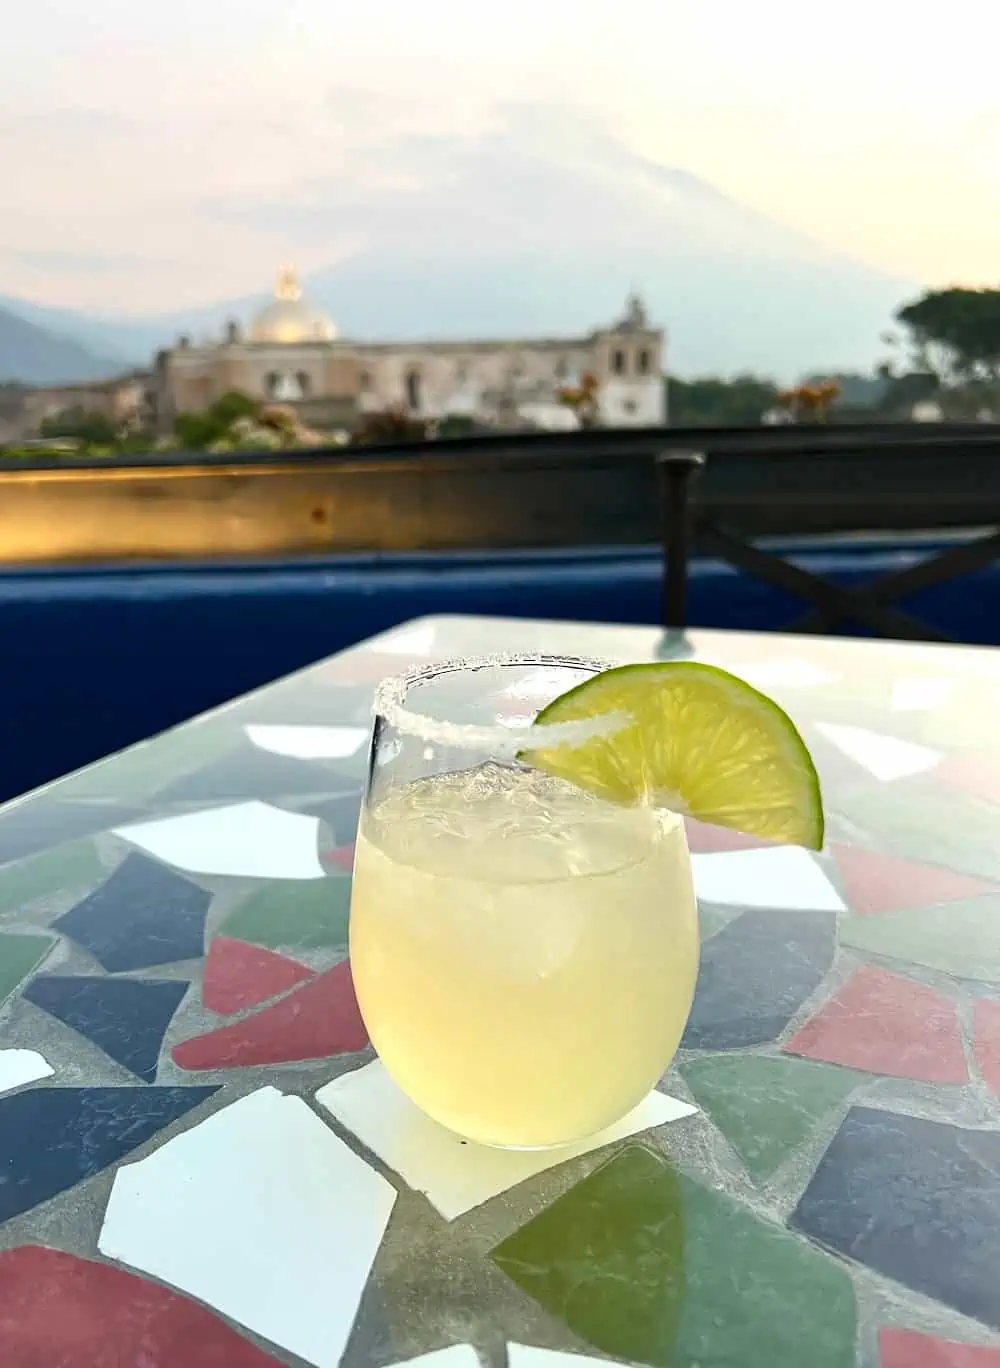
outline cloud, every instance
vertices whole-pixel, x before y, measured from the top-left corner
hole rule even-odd
[[[141,254],[128,253],[85,252],[33,250],[10,250],[5,256],[30,268],[52,273],[74,275],[78,274],[107,276],[120,275],[137,267],[151,268],[174,267],[178,264],[175,260],[151,258]]]

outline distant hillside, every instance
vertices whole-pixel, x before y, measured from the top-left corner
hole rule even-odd
[[[35,385],[70,383],[106,378],[126,368],[123,362],[93,350],[76,340],[39,326],[7,308],[0,307],[0,383],[15,381]]]
[[[312,273],[303,283],[312,300],[329,311],[345,338],[381,340],[512,337],[587,331],[618,316],[630,288],[641,290],[653,318],[669,331],[668,367],[682,376],[752,372],[789,380],[818,369],[867,370],[881,355],[880,337],[897,307],[920,287],[838,254],[741,203],[687,170],[645,160],[604,130],[543,106],[509,107],[496,125],[479,135],[392,138],[379,144],[374,177],[363,146],[354,178],[340,173],[311,181],[303,195],[240,199],[211,208],[238,230],[261,233],[273,244],[349,240],[359,244],[351,257]],[[155,316],[92,317],[0,299],[40,327],[77,339],[86,348],[148,364],[156,347],[170,345],[181,331],[197,336],[220,330],[228,316],[248,319],[257,302],[248,297]]]

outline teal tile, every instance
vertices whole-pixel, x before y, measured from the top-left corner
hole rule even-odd
[[[699,934],[702,942],[709,940],[726,926],[737,914],[733,910],[710,904],[704,904],[699,907]]]
[[[43,961],[56,942],[48,936],[8,933],[0,933],[0,1003],[6,1000],[26,977]]]
[[[274,949],[346,948],[351,888],[350,876],[310,880],[279,880],[266,883],[256,890],[230,915],[221,929],[226,936]]]
[[[0,870],[0,913],[16,910],[41,897],[66,889],[77,890],[96,884],[106,873],[98,857],[96,847],[91,839],[66,844]]]
[[[1000,982],[1000,896],[989,895],[922,909],[848,919],[841,924],[840,943],[852,948],[920,965],[962,978],[992,982]]]
[[[667,1368],[850,1368],[855,1363],[856,1309],[852,1284],[843,1266],[779,1227],[760,1220],[721,1192],[711,1191],[678,1174],[664,1157],[642,1146],[629,1146],[496,1248],[491,1257],[512,1280],[578,1336],[604,1353]]]
[[[790,1059],[739,1054],[700,1058],[682,1066],[680,1071],[698,1104],[718,1127],[740,1157],[749,1174],[758,1182],[765,1180],[810,1137],[824,1117],[833,1114],[862,1080],[855,1073],[835,1066]]]
[[[60,781],[54,792],[60,798],[98,798],[143,799],[226,754],[240,744],[241,736],[228,721],[225,726],[197,724],[180,727],[114,755]]]
[[[835,812],[865,833],[879,850],[905,856],[990,880],[1000,880],[1000,809],[949,790],[927,777],[892,784],[890,796],[882,785],[861,788],[836,795]]]

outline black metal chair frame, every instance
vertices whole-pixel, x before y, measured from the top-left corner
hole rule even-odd
[[[1000,559],[1000,527],[859,587],[840,586],[775,552],[762,549],[752,539],[728,526],[694,501],[694,482],[707,465],[704,453],[676,450],[662,453],[658,458],[661,481],[662,534],[664,555],[663,626],[678,631],[687,628],[689,563],[693,550],[713,555],[775,587],[810,601],[813,606],[787,628],[790,632],[827,633],[851,621],[882,637],[953,644],[954,640],[895,605],[903,597],[982,568]]]

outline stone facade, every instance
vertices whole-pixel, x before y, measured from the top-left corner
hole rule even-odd
[[[0,386],[0,443],[12,443],[34,438],[45,421],[70,412],[102,415],[117,427],[140,429],[147,426],[155,412],[156,396],[148,373],[134,372],[110,380],[42,387]]]
[[[653,426],[665,423],[664,332],[651,324],[640,298],[632,296],[620,321],[584,336],[460,342],[369,343],[339,338],[331,320],[304,300],[292,273],[283,272],[273,301],[244,328],[233,321],[220,341],[195,344],[185,337],[159,355],[156,367],[156,407],[160,430],[168,431],[178,413],[203,409],[229,390],[239,390],[253,397],[294,405],[311,424],[349,423],[360,414],[401,406],[416,416],[431,419],[461,416],[494,426],[573,427],[576,421],[558,399],[558,391],[590,371],[598,378],[602,421],[609,426]]]

